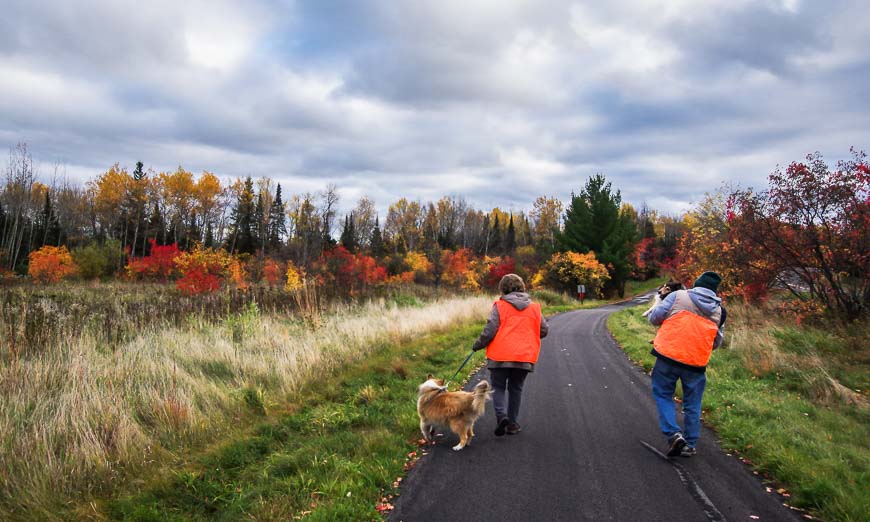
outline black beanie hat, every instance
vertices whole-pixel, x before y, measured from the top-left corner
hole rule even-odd
[[[696,279],[693,286],[698,287],[706,288],[713,291],[713,292],[717,292],[718,287],[721,281],[721,277],[715,272],[709,271],[704,273],[697,279]]]

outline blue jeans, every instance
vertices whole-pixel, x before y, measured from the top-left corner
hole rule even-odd
[[[493,387],[493,404],[497,419],[507,417],[510,423],[517,423],[517,420],[522,398],[522,392],[524,381],[529,372],[528,370],[513,368],[492,368],[489,370],[491,382]],[[506,397],[506,391],[508,396],[507,401],[507,408],[505,407]]]
[[[700,422],[702,398],[706,382],[706,374],[675,365],[658,358],[652,372],[652,390],[657,407],[660,429],[667,438],[678,432],[682,432],[689,447],[695,447],[700,434]],[[683,414],[684,430],[677,424],[675,403],[673,399],[678,378],[681,382],[683,393]]]

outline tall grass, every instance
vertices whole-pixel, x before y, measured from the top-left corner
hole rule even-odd
[[[41,349],[5,359],[0,376],[0,518],[52,518],[63,503],[116,488],[119,482],[135,483],[138,473],[190,445],[204,443],[248,418],[285,404],[287,396],[350,360],[362,358],[381,343],[406,341],[426,332],[485,317],[492,301],[487,297],[442,299],[419,307],[399,307],[384,298],[361,306],[339,309],[319,317],[319,327],[291,316],[263,312],[253,303],[222,320],[192,315],[175,325],[163,321],[152,327],[143,323],[127,338],[118,339],[110,347],[98,331],[69,324],[67,334],[56,336]]]

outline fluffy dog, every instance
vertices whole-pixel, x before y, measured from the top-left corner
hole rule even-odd
[[[460,437],[459,443],[451,448],[456,452],[464,448],[474,436],[473,425],[478,418],[483,415],[486,401],[491,397],[492,389],[490,384],[486,381],[482,381],[476,385],[472,392],[459,391],[455,392],[450,392],[446,390],[443,379],[436,379],[430,374],[425,382],[419,386],[418,393],[417,410],[420,418],[420,428],[424,438],[428,442],[432,441],[435,427],[440,425],[448,428]]]
[[[659,288],[654,298],[654,301],[652,305],[647,311],[642,314],[643,317],[647,317],[655,307],[661,303],[667,295],[674,291],[683,290],[683,285],[679,282],[669,281]]]

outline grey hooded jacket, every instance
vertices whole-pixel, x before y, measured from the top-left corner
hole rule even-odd
[[[498,331],[500,324],[500,319],[497,305],[494,303],[483,331],[473,345],[473,350],[477,351],[486,347],[495,337]],[[521,311],[528,307],[532,302],[530,297],[527,293],[521,292],[512,292],[501,297],[500,299],[507,302],[517,309]],[[487,368],[515,368],[533,371],[534,367],[534,363],[503,361],[494,361],[488,358],[487,363]],[[543,338],[547,336],[549,328],[546,318],[541,317],[540,337]]]

